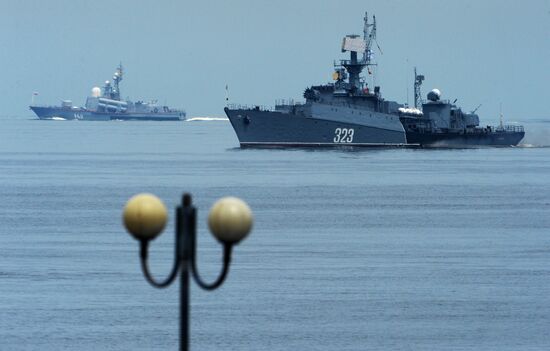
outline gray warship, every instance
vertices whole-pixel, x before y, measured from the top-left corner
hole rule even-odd
[[[479,117],[475,112],[467,113],[450,101],[441,99],[441,92],[436,88],[427,95],[427,101],[422,101],[420,89],[425,76],[415,74],[415,107],[382,98],[380,86],[370,87],[361,75],[362,71],[376,65],[373,58],[373,46],[376,42],[376,17],[372,16],[372,23],[365,12],[363,36],[351,35],[344,37],[342,44],[342,52],[349,52],[350,58],[335,63],[334,83],[312,86],[305,90],[303,103],[288,102],[276,103],[274,109],[253,106],[227,105],[225,111],[242,147],[266,147],[375,146],[450,147],[493,146],[516,146],[525,135],[522,125],[505,125],[501,122],[499,126],[480,126]]]
[[[91,94],[86,101],[85,107],[74,106],[70,100],[63,100],[60,106],[40,106],[31,104],[30,109],[37,115],[39,119],[60,120],[83,120],[98,121],[121,120],[158,121],[177,121],[186,119],[186,115],[185,111],[164,106],[158,105],[156,101],[149,102],[139,101],[133,102],[129,100],[122,100],[119,85],[123,78],[123,68],[121,64],[117,68],[113,78],[113,83],[106,81],[103,89],[96,87],[92,88]]]

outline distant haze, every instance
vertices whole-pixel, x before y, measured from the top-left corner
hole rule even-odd
[[[61,99],[69,99],[81,106],[93,88],[111,78],[117,64],[121,61],[126,69],[121,88],[123,97],[146,100],[155,99],[170,106],[186,108],[189,116],[222,116],[227,84],[231,103],[273,105],[275,98],[300,98],[308,85],[330,82],[333,60],[346,57],[340,53],[341,38],[347,34],[362,34],[364,10],[377,16],[379,43],[383,53],[376,51],[378,66],[377,81],[385,98],[400,102],[413,101],[413,66],[426,76],[424,95],[432,88],[438,87],[446,99],[455,100],[468,112],[482,104],[478,112],[484,121],[497,121],[500,102],[506,118],[513,121],[550,117],[548,110],[550,99],[550,0],[510,1],[494,0],[440,1],[261,1],[257,0],[207,1],[68,1],[50,0],[46,1],[1,1],[0,6],[0,115],[25,118],[32,115],[28,108],[33,90],[39,92],[36,101],[41,104],[59,104]]]

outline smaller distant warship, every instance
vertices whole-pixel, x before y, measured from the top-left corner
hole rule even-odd
[[[112,84],[110,81],[106,81],[103,89],[96,87],[92,88],[91,95],[87,98],[85,107],[74,106],[70,100],[63,100],[60,106],[39,106],[31,104],[30,108],[40,119],[61,120],[83,120],[98,121],[121,120],[160,121],[177,121],[186,119],[186,115],[185,111],[164,106],[158,105],[156,101],[147,102],[141,101],[122,100],[119,85],[123,78],[123,66],[119,65],[114,74]]]

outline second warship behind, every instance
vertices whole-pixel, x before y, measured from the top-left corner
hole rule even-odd
[[[87,98],[85,107],[81,107],[73,106],[72,102],[68,100],[63,100],[61,106],[40,106],[31,104],[30,108],[40,119],[81,120],[101,121],[116,120],[167,121],[177,121],[186,119],[186,115],[185,111],[158,105],[156,101],[148,102],[140,101],[134,102],[127,100],[122,100],[119,85],[123,78],[123,66],[119,65],[113,77],[113,83],[106,81],[103,89],[96,87],[92,88],[91,95]]]
[[[370,23],[365,13],[363,38],[356,35],[349,35],[344,38],[341,52],[350,51],[350,59],[335,63],[334,83],[307,88],[304,93],[305,103],[278,103],[274,110],[258,107],[244,107],[236,105],[226,106],[225,111],[237,135],[241,147],[291,147],[314,146],[432,146],[455,147],[482,146],[510,146],[517,145],[525,135],[523,127],[519,125],[505,125],[501,122],[497,127],[488,126],[480,127],[479,118],[475,111],[468,114],[449,101],[441,99],[440,91],[435,89],[428,93],[428,102],[422,102],[420,88],[425,76],[415,74],[415,107],[410,109],[407,105],[383,99],[379,86],[369,87],[361,75],[363,68],[377,65],[373,61],[373,45],[376,41],[376,18]]]

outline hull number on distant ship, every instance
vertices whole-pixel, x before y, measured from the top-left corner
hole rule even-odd
[[[335,143],[353,143],[354,129],[350,128],[336,128],[335,131],[335,135],[333,141]]]
[[[74,113],[74,118],[78,120],[82,120],[83,119],[83,115],[80,113]]]

